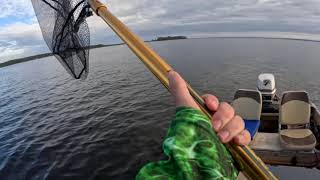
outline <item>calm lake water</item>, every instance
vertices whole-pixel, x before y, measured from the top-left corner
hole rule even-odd
[[[0,180],[41,179],[133,179],[139,168],[148,162],[163,159],[161,145],[171,118],[174,114],[174,106],[169,94],[156,79],[146,69],[129,50],[125,45],[91,50],[90,71],[87,80],[75,80],[70,77],[59,63],[51,57],[6,67],[0,69]],[[264,72],[270,72],[275,74],[277,82],[278,93],[287,90],[299,90],[304,89],[308,91],[313,102],[320,107],[320,43],[314,42],[291,40],[261,39],[211,38],[213,39],[193,39],[150,43],[152,47],[189,81],[193,87],[202,93],[212,93],[216,95],[223,101],[231,101],[236,90],[240,88],[255,88],[257,76]],[[272,171],[281,178],[288,179],[320,179],[320,171],[315,169],[284,167],[271,167]]]

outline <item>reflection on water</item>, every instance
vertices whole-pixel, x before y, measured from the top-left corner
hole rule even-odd
[[[0,179],[132,179],[142,165],[148,162],[162,159],[161,143],[170,119],[174,112],[174,107],[168,93],[125,46],[111,47],[91,50],[90,74],[86,80],[73,80],[56,60],[48,58],[15,65],[0,69]],[[225,101],[230,101],[238,88],[255,88],[256,78],[261,72],[270,72],[275,74],[279,93],[286,90],[295,90],[306,89],[315,103],[320,107],[320,60],[320,43],[313,42],[286,40],[247,39],[191,39],[183,40],[151,43],[153,47],[164,57],[201,93],[213,93]],[[271,167],[275,174],[281,177],[295,179],[320,177],[320,171],[301,168]]]

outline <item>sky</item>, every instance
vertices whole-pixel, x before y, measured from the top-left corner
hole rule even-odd
[[[273,37],[282,36],[309,38],[320,38],[320,0],[101,0],[108,5],[109,10],[113,13],[145,40],[153,39],[158,36],[177,35],[185,35],[189,37],[233,36],[268,36]],[[49,52],[44,41],[30,0],[1,0],[0,11],[0,63],[11,59]],[[109,44],[122,42],[115,35],[102,21],[99,17],[94,16],[87,19],[90,28],[91,36],[91,44]]]

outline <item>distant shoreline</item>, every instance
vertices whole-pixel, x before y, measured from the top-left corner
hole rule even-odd
[[[250,36],[222,36],[196,37],[188,38],[190,37],[180,36],[168,36],[166,37],[158,37],[157,39],[146,41],[144,42],[149,42],[168,41],[177,40],[196,39],[209,39],[213,38],[222,39],[270,39],[289,40],[299,41],[316,42],[320,42],[320,40],[305,39],[285,37],[270,37]],[[10,60],[3,63],[0,63],[0,68],[5,67],[12,65],[30,61],[39,59],[47,57],[53,56],[53,53],[46,53],[42,54],[31,56]],[[124,45],[124,43],[118,43],[116,44],[111,44],[107,45],[103,44],[93,45],[87,48],[93,49],[98,48],[115,46]]]
[[[51,53],[46,53],[42,54],[36,55],[20,58],[19,58],[7,61],[3,63],[0,63],[0,68],[5,67],[12,65],[21,63],[26,62],[43,58],[52,56],[55,54]],[[157,39],[152,40],[148,41],[144,41],[147,42],[163,41],[176,40],[183,39],[187,39],[187,37],[185,36],[168,36],[166,37],[157,37]],[[106,47],[122,45],[125,43],[118,43],[116,44],[112,44],[106,45],[104,44],[92,45],[88,47],[85,47],[85,49],[92,49]]]
[[[20,58],[15,59],[7,61],[3,63],[0,63],[0,68],[5,67],[12,65],[21,63],[35,60],[47,57],[53,56],[55,54],[51,53],[43,53],[45,54],[40,54],[26,57]],[[85,48],[88,49],[92,49],[106,47],[112,46],[123,45],[123,43],[117,43],[119,44],[115,44],[105,45],[103,44],[93,45]]]
[[[201,37],[197,38],[199,37],[189,38],[190,39],[219,39],[219,38],[224,39],[273,39],[286,40],[301,41],[316,42],[320,42],[320,40],[305,39],[301,38],[302,39],[298,38],[282,37],[262,37],[256,36],[258,37],[252,36],[236,36],[232,37],[228,36],[213,36],[211,37],[203,37],[203,38]]]

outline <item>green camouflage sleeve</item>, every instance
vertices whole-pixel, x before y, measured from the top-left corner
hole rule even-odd
[[[187,107],[179,107],[176,111],[175,119],[172,121],[167,133],[167,135],[163,143],[163,152],[168,156],[168,160],[161,161],[147,164],[140,171],[136,177],[136,180],[155,179],[170,179],[175,180],[179,179],[187,180],[210,179],[236,179],[238,172],[233,163],[233,159],[223,144],[222,144],[213,130],[210,120],[200,111],[196,109]]]

